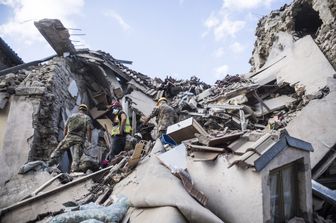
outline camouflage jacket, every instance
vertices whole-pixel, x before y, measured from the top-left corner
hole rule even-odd
[[[88,128],[92,128],[91,120],[89,116],[85,114],[78,112],[80,113],[75,113],[70,116],[66,122],[66,126],[68,129],[68,135],[74,135],[82,137],[84,139],[85,139],[87,131]]]
[[[157,107],[155,107],[151,114],[149,118],[157,117],[158,129],[159,131],[166,130],[168,126],[169,126],[177,122],[177,114],[173,108],[167,104],[165,102]]]

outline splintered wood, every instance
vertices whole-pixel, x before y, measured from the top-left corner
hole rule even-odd
[[[128,162],[128,167],[131,168],[135,167],[137,165],[141,158],[142,154],[143,151],[146,144],[146,142],[144,141],[140,141],[140,142],[136,144],[134,151]]]

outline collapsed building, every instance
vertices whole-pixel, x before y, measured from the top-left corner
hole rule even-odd
[[[76,50],[70,41],[68,31],[59,20],[44,19],[34,24],[55,51],[56,55],[36,61],[25,63],[1,40],[1,50],[0,93],[0,161],[3,165],[0,176],[0,222],[66,222],[75,219],[79,222],[90,214],[105,222],[113,222],[108,216],[98,217],[93,212],[118,204],[117,194],[128,197],[130,208],[119,208],[122,222],[174,222],[328,222],[335,221],[336,124],[335,103],[336,75],[335,26],[336,4],[331,0],[295,0],[291,5],[287,5],[260,20],[256,33],[257,38],[250,63],[253,67],[248,75],[228,76],[211,87],[196,77],[185,80],[151,78],[127,67],[130,61],[119,60],[104,52],[86,49]],[[47,168],[44,163],[62,138],[65,122],[81,103],[88,104],[90,116],[94,121],[92,158],[99,164],[110,145],[109,133],[111,126],[110,120],[105,117],[107,107],[113,99],[121,100],[125,111],[132,120],[133,133],[140,132],[143,138],[111,161],[109,166],[92,172],[68,174],[71,161],[71,152],[64,154],[58,170]],[[155,141],[155,122],[145,126],[141,125],[141,116],[148,116],[161,96],[166,96],[179,115],[179,122],[169,127],[165,137]],[[97,205],[87,209],[80,208],[93,201]]]

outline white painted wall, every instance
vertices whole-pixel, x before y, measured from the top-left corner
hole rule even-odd
[[[325,155],[336,143],[336,111],[336,80],[332,78],[328,78],[328,85],[330,88],[330,93],[325,97],[321,99],[311,101],[300,111],[296,115],[286,128],[290,135],[301,139],[311,143],[313,145],[314,151],[310,156],[311,160],[311,166],[314,167]]]
[[[0,154],[1,154],[3,146],[3,142],[5,134],[7,122],[9,110],[10,104],[9,102],[6,107],[4,109],[0,110]]]
[[[270,219],[270,200],[269,175],[270,170],[277,168],[301,158],[304,158],[304,162],[306,166],[306,170],[304,173],[304,177],[301,181],[304,185],[304,189],[300,192],[302,205],[301,209],[305,211],[310,219],[312,211],[312,204],[310,166],[310,162],[309,153],[301,150],[289,148],[281,152],[275,159],[273,159],[259,174],[251,169],[244,170],[235,166],[228,169],[227,166],[229,165],[226,157],[220,156],[216,161],[200,162],[193,162],[189,157],[188,162],[188,169],[196,186],[196,188],[205,193],[209,200],[208,204],[208,208],[225,222],[242,222],[246,223],[265,222]]]
[[[7,180],[8,181],[15,176],[16,176],[20,167],[27,162],[28,158],[28,154],[30,150],[29,139],[34,133],[33,124],[33,118],[34,106],[32,101],[28,100],[24,97],[14,96],[11,100],[11,104],[8,117],[2,149],[0,151],[0,161],[1,165],[0,172],[0,194],[7,193],[5,188]],[[8,199],[5,199],[1,196],[4,199],[0,199],[0,207],[8,204]],[[17,194],[21,191],[17,191],[16,195]]]
[[[262,222],[263,218],[262,203],[261,176],[257,173],[250,170],[244,170],[235,166],[228,169],[228,163],[225,157],[220,156],[215,161],[203,162],[194,162],[190,159],[188,159],[188,169],[196,186],[196,188],[205,193],[209,200],[208,203],[208,208],[225,222],[240,222],[249,223]]]

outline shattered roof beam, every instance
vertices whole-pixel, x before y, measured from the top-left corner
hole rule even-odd
[[[59,56],[61,56],[66,52],[70,52],[68,53],[73,54],[77,51],[76,50],[70,39],[70,35],[69,32],[58,19],[43,19],[39,21],[35,21],[34,24],[39,31],[47,41],[50,45],[56,52]]]
[[[25,69],[31,66],[35,66],[41,63],[49,60],[55,57],[57,55],[53,55],[46,58],[39,60],[29,62],[5,69],[0,71],[0,76],[2,76],[10,73],[14,73],[22,69]]]
[[[116,59],[119,63],[132,65],[133,63],[133,61],[124,60]]]
[[[336,206],[336,192],[332,190],[327,187],[326,187],[314,180],[312,180],[312,189],[314,194],[319,197],[331,204],[335,206]]]
[[[123,73],[123,72],[116,68],[112,65],[109,64],[111,63],[105,62],[104,61],[104,65],[110,69],[115,72],[115,73],[118,77],[123,79],[127,81],[129,81],[132,79],[127,75]]]

